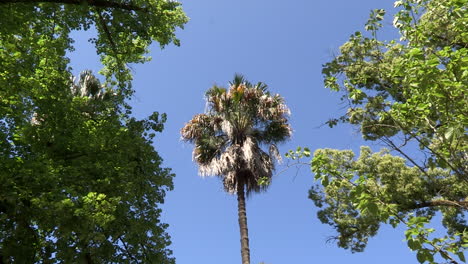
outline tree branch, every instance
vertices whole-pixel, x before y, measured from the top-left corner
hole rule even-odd
[[[428,207],[442,206],[455,207],[461,208],[467,210],[468,210],[468,201],[460,201],[440,200],[434,200],[432,201],[427,201],[415,204],[416,205],[411,206],[410,210],[411,209],[416,209]]]
[[[131,11],[147,11],[147,8],[140,7],[135,5],[116,2],[117,1],[97,0],[0,0],[0,5],[4,4],[27,3],[39,4],[40,3],[54,3],[59,4],[80,5],[87,4],[87,5],[100,8],[108,8],[121,9]]]
[[[391,141],[389,137],[386,136],[381,140],[389,146],[393,148],[394,150],[398,152],[402,155],[410,162],[415,166],[424,174],[427,176],[428,176],[426,170],[417,163],[403,151]]]
[[[468,43],[456,42],[455,42],[452,40],[450,40],[443,36],[438,35],[434,35],[432,36],[440,40],[445,41],[449,43],[449,45],[456,45],[462,47],[468,47]]]
[[[106,22],[103,16],[102,15],[101,10],[98,9],[97,12],[100,21],[99,21],[107,37],[113,51],[116,59],[118,60],[118,53],[116,45],[114,41],[113,42],[112,34],[111,34]]]
[[[130,252],[126,242],[122,239],[122,236],[121,236],[117,239],[123,244],[125,252],[129,258],[133,260],[134,261],[136,262],[134,263],[138,263],[138,261]]]

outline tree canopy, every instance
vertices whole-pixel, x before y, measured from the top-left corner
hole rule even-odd
[[[174,263],[171,252],[167,247],[170,243],[165,224],[159,221],[161,211],[157,206],[164,201],[165,192],[172,189],[172,174],[169,169],[161,167],[162,160],[152,146],[155,133],[162,131],[166,116],[155,113],[143,120],[134,119],[126,101],[132,93],[131,76],[128,64],[145,62],[148,47],[154,40],[163,47],[171,42],[178,44],[174,31],[188,21],[179,4],[172,1],[50,1],[0,1],[0,107],[0,262],[37,263],[122,263],[127,262]],[[83,72],[77,81],[72,75],[67,54],[73,51],[73,41],[69,34],[74,30],[88,30],[95,27],[98,36],[92,40],[104,66],[101,72],[105,79],[103,83],[89,71]]]
[[[122,86],[130,86],[131,74],[126,64],[131,63],[141,63],[150,59],[144,55],[148,52],[149,45],[155,41],[163,47],[170,43],[180,44],[175,35],[176,28],[181,28],[188,20],[177,1],[151,0],[134,0],[130,1],[114,0],[81,1],[69,0],[53,0],[41,1],[25,0],[19,1],[2,0],[0,4],[0,37],[3,81],[27,85],[33,85],[25,82],[36,82],[48,72],[47,78],[52,79],[52,72],[68,70],[69,60],[65,53],[73,51],[73,44],[74,40],[70,38],[70,32],[78,30],[89,30],[93,28],[97,34],[96,38],[90,39],[94,44],[104,66],[101,72],[106,78],[107,82],[113,85],[117,82]]]
[[[366,26],[367,33],[356,32],[341,46],[339,55],[323,66],[326,87],[343,95],[341,99],[347,106],[347,113],[327,122],[332,127],[340,123],[348,123],[358,126],[365,140],[380,142],[388,148],[374,154],[369,147],[363,147],[357,159],[351,150],[320,149],[314,152],[311,167],[319,183],[310,190],[309,196],[320,209],[317,215],[321,221],[332,226],[337,232],[336,238],[338,246],[357,252],[364,250],[369,237],[376,235],[381,224],[406,225],[405,235],[409,248],[417,252],[417,261],[433,263],[445,260],[451,263],[465,262],[464,250],[468,247],[467,211],[468,207],[468,137],[466,133],[468,124],[468,96],[466,88],[468,84],[468,34],[466,30],[468,16],[466,0],[406,0],[394,2],[399,11],[394,15],[393,24],[402,38],[385,42],[377,37],[386,11],[381,9],[373,10]],[[445,231],[432,229],[429,223],[439,215]],[[311,152],[300,150],[287,154],[293,158],[309,156]]]

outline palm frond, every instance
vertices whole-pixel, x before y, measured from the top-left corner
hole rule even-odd
[[[222,154],[226,144],[226,139],[223,135],[219,136],[214,136],[210,135],[205,137],[197,139],[193,153],[193,159],[199,164],[208,164],[218,156]]]
[[[101,88],[101,86],[99,80],[93,74],[91,70],[86,70],[80,73],[80,75],[79,84],[81,96],[88,96],[93,97],[91,96],[97,95]]]
[[[202,176],[222,176],[226,175],[230,172],[236,171],[239,164],[238,159],[238,145],[233,145],[226,148],[226,150],[219,155],[210,160],[210,162],[205,164],[199,164],[199,174]]]
[[[234,76],[233,80],[229,82],[230,86],[235,87],[235,88],[242,84],[245,84],[246,80],[244,76],[242,74],[236,73]]]
[[[275,144],[271,144],[269,148],[269,154],[271,159],[275,159],[280,163],[282,162],[282,158],[279,152],[278,148]]]
[[[209,135],[214,135],[217,119],[213,118],[209,115],[203,114],[198,114],[193,117],[181,130],[182,139],[186,141],[193,142],[198,139],[204,136]]]
[[[79,97],[87,97],[93,99],[102,100],[109,99],[112,94],[112,90],[105,90],[103,86],[100,82],[98,78],[93,74],[91,70],[84,70],[79,74],[78,82],[76,77],[71,77],[71,86],[70,88],[72,96]]]
[[[283,142],[290,138],[292,134],[291,126],[286,122],[288,120],[281,119],[268,122],[263,129],[258,129],[254,131],[260,143],[265,143],[270,144],[275,142],[280,143],[278,142]]]
[[[262,92],[267,94],[267,95],[271,94],[267,91],[268,87],[267,84],[266,84],[262,82],[258,82],[255,86],[254,88],[262,91]]]
[[[268,86],[261,82],[253,85],[240,74],[236,74],[230,84],[229,89],[215,85],[206,92],[207,108],[204,114],[195,115],[181,130],[182,139],[194,143],[194,158],[199,166],[199,175],[204,176],[218,176],[222,178],[225,190],[231,193],[237,192],[237,184],[241,183],[245,186],[247,194],[265,189],[268,185],[258,183],[272,177],[275,166],[274,161],[282,161],[278,149],[273,143],[284,141],[291,136],[291,129],[288,123],[289,110],[282,97],[277,94],[272,96],[267,90]],[[269,148],[266,152],[260,147],[267,143]]]

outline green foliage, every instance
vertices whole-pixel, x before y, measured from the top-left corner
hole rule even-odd
[[[376,235],[381,223],[391,224],[394,228],[399,224],[407,225],[406,238],[411,250],[421,251],[424,256],[439,254],[443,257],[447,257],[449,252],[456,254],[463,254],[462,240],[466,238],[467,233],[464,212],[467,205],[465,201],[468,184],[464,182],[460,182],[456,176],[450,174],[447,170],[436,168],[422,172],[416,167],[406,165],[406,159],[391,155],[386,149],[378,153],[372,153],[368,147],[363,147],[359,158],[355,161],[353,152],[349,150],[320,149],[315,152],[311,164],[316,180],[320,181],[320,185],[314,186],[309,192],[309,196],[319,208],[324,208],[317,214],[321,221],[334,227],[339,234],[336,238],[339,246],[357,252],[364,250],[369,237]],[[429,238],[434,229],[424,227],[437,212],[441,212],[443,216],[443,224],[447,229],[449,235],[442,238]],[[431,246],[431,250],[423,246],[424,244]]]
[[[166,191],[172,189],[172,175],[168,169],[160,168],[162,160],[152,147],[153,134],[148,132],[162,130],[165,117],[156,113],[146,120],[137,120],[117,111],[122,102],[118,95],[105,95],[100,98],[73,95],[69,84],[64,87],[48,86],[48,93],[36,91],[43,99],[31,100],[31,109],[34,113],[19,119],[22,113],[13,112],[2,117],[2,134],[6,139],[0,156],[2,167],[0,174],[0,224],[1,228],[0,243],[3,260],[28,263],[41,262],[79,262],[89,258],[95,263],[120,263],[130,259],[145,261],[161,260],[156,263],[171,263],[170,252],[166,247],[170,242],[164,230],[167,226],[159,221],[160,213],[157,204],[162,202]]]
[[[126,64],[131,63],[142,63],[150,59],[145,56],[151,43],[156,40],[162,48],[170,43],[180,44],[175,35],[176,27],[182,27],[188,20],[181,8],[179,3],[174,1],[153,1],[143,0],[121,1],[53,1],[47,2],[6,0],[0,2],[0,17],[4,18],[0,22],[0,57],[2,61],[2,81],[12,81],[38,85],[38,81],[47,74],[49,80],[52,72],[67,70],[67,64],[69,60],[66,56],[66,52],[73,51],[73,45],[74,40],[70,38],[70,33],[75,30],[87,30],[94,26],[97,32],[97,37],[89,40],[94,44],[104,66],[101,72],[106,78],[106,82],[112,86],[117,84],[128,93],[130,92],[131,73]]]
[[[291,150],[286,153],[285,152],[285,157],[294,160],[298,160],[305,157],[310,157],[310,149],[306,147],[305,146],[302,150],[302,147],[298,147],[295,151]]]
[[[124,102],[131,94],[131,74],[126,64],[146,62],[145,53],[153,40],[164,46],[172,42],[179,44],[174,34],[175,29],[182,26],[187,20],[178,3],[171,1],[50,1],[46,2],[28,1],[1,1],[0,7],[0,120],[0,263],[120,263],[133,262],[156,263],[174,263],[167,246],[171,243],[165,230],[167,225],[159,221],[161,210],[157,206],[164,201],[165,192],[173,188],[171,170],[161,167],[162,160],[152,146],[154,133],[162,131],[167,116],[156,113],[141,121],[131,117],[131,108]],[[88,71],[83,73],[77,83],[72,77],[67,53],[73,51],[73,40],[69,35],[72,30],[88,30],[93,25],[99,35],[93,40],[104,67],[101,72],[106,79],[103,85]]]
[[[364,250],[369,237],[376,235],[381,224],[387,223],[395,227],[400,224],[407,226],[406,237],[409,249],[417,251],[417,260],[421,263],[434,263],[444,260],[454,263],[464,262],[468,236],[466,217],[468,206],[468,146],[467,141],[468,109],[466,88],[468,84],[468,35],[466,31],[468,16],[466,0],[421,1],[417,0],[396,1],[394,6],[401,10],[394,16],[393,25],[400,31],[400,40],[382,41],[377,38],[377,33],[382,26],[385,10],[373,10],[366,26],[367,33],[355,32],[340,49],[340,55],[323,66],[324,84],[331,90],[341,92],[343,101],[349,105],[345,115],[329,120],[328,124],[332,127],[340,123],[349,123],[358,126],[365,140],[378,141],[390,148],[373,154],[368,147],[362,147],[360,157],[354,160],[354,152],[328,149],[316,150],[311,163],[312,170],[319,183],[310,190],[309,196],[321,210],[317,214],[321,221],[332,226],[339,234],[335,237],[339,246],[356,252]],[[447,234],[441,237],[430,225],[436,213],[440,215]],[[310,153],[299,150],[289,152],[289,157],[298,158]]]

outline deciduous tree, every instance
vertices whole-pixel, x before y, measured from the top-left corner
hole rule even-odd
[[[320,149],[315,152],[311,165],[316,178],[321,183],[311,188],[309,196],[321,210],[317,214],[321,221],[332,226],[337,232],[336,239],[339,246],[356,252],[364,250],[369,237],[376,235],[381,224],[404,225],[407,229],[405,235],[409,249],[417,251],[417,261],[433,263],[445,260],[451,263],[465,262],[464,250],[468,247],[468,229],[466,220],[468,207],[468,138],[466,134],[468,122],[468,96],[466,88],[468,84],[468,35],[466,30],[468,21],[467,0],[406,0],[394,2],[396,7],[401,9],[394,16],[393,24],[399,31],[401,39],[382,42],[377,36],[385,10],[374,10],[366,26],[367,34],[356,31],[340,49],[340,54],[323,67],[326,88],[343,93],[342,99],[348,106],[346,114],[327,122],[332,127],[342,122],[358,126],[364,139],[383,143],[388,148],[374,154],[369,147],[363,147],[358,158],[349,150]],[[445,229],[435,231],[429,224],[438,214]],[[287,154],[295,159],[310,154],[298,151]]]
[[[129,1],[117,0],[86,0],[82,1],[70,0],[1,0],[0,5],[0,38],[2,65],[2,82],[19,87],[28,87],[38,82],[47,74],[47,79],[52,80],[52,73],[67,70],[69,60],[66,53],[73,51],[73,39],[69,38],[71,31],[95,29],[96,37],[90,40],[94,45],[104,67],[101,72],[106,78],[106,82],[113,85],[118,84],[129,92],[131,88],[129,82],[132,78],[127,63],[142,63],[150,59],[145,56],[151,43],[157,42],[162,48],[171,42],[179,46],[179,41],[175,35],[175,30],[186,23],[187,19],[178,2],[161,0],[133,0]],[[8,87],[2,83],[1,87]]]
[[[170,243],[165,224],[160,222],[160,210],[157,205],[164,201],[165,192],[172,189],[172,174],[169,169],[161,167],[162,160],[152,146],[154,133],[162,130],[166,116],[155,113],[143,121],[131,117],[131,110],[126,101],[132,93],[131,82],[132,77],[127,64],[145,62],[147,49],[154,40],[163,47],[172,42],[179,44],[174,34],[176,28],[181,27],[187,20],[178,3],[171,1],[65,1],[0,1],[0,107],[0,263],[174,263],[171,253],[167,247]],[[86,30],[96,27],[97,37],[92,40],[104,66],[101,72],[104,77],[103,84],[89,71],[83,72],[77,82],[72,76],[67,54],[73,51],[73,41],[69,34],[74,30]]]

